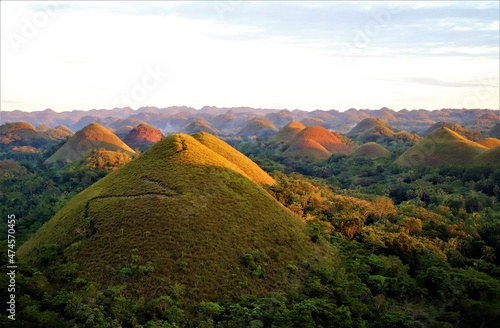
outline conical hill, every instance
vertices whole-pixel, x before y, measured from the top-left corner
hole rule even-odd
[[[301,131],[305,129],[306,127],[305,125],[301,123],[296,121],[293,121],[281,128],[273,137],[273,141],[278,142],[288,142],[297,134]]]
[[[80,159],[86,156],[93,149],[103,148],[104,150],[115,151],[122,151],[131,155],[136,153],[113,133],[108,129],[97,123],[92,123],[82,129],[69,138],[65,144],[60,148],[50,157],[45,161],[49,163],[61,160],[67,162],[72,162]]]
[[[424,165],[434,167],[449,164],[467,164],[472,163],[474,157],[488,149],[484,146],[469,140],[446,127],[442,127],[435,130],[399,157],[396,162],[404,166]]]
[[[390,155],[390,152],[384,147],[374,142],[370,142],[365,144],[361,145],[353,150],[349,155],[351,157],[358,158],[362,158],[373,159],[388,156]]]
[[[303,222],[277,202],[264,190],[245,176],[244,170],[190,135],[178,134],[167,136],[136,159],[113,172],[76,196],[17,251],[19,256],[41,267],[40,250],[43,245],[56,245],[61,258],[66,262],[77,263],[79,270],[77,276],[105,287],[121,285],[123,295],[136,299],[152,299],[165,295],[175,295],[182,302],[191,304],[200,300],[219,301],[229,298],[234,299],[246,294],[264,295],[270,292],[286,290],[303,277],[302,262],[314,263],[328,253],[319,245],[312,242],[306,232]],[[209,145],[211,136],[201,134],[196,137]],[[300,271],[293,273],[289,272],[292,266]]]
[[[293,157],[315,159],[323,159],[328,158],[331,154],[336,153],[347,154],[350,152],[351,146],[346,144],[335,134],[320,126],[310,126],[297,133],[290,142],[290,146],[284,153],[285,155]]]
[[[220,139],[206,132],[201,132],[192,136],[205,146],[222,156],[230,162],[236,165],[246,176],[259,185],[271,185],[275,184],[275,180],[250,159],[228,144]]]

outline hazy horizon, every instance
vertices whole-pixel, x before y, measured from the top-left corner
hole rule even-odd
[[[159,107],[186,106],[199,109],[205,106],[316,110],[379,109],[385,107],[398,111],[404,109],[480,108],[498,110],[500,101],[499,84],[499,1],[469,2],[258,2],[230,1],[196,2],[77,2],[61,1],[27,2],[1,1],[1,111],[41,111],[50,107],[55,112],[129,107],[135,110],[147,106]]]

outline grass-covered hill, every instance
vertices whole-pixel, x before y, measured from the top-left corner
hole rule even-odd
[[[292,140],[293,137],[301,131],[305,129],[306,127],[305,125],[301,123],[296,121],[293,121],[288,124],[282,127],[273,137],[273,141],[278,142],[282,142],[287,143]]]
[[[101,125],[96,123],[92,123],[76,133],[71,137],[51,156],[45,161],[49,163],[60,160],[66,162],[71,162],[82,159],[84,157],[93,149],[98,149],[102,148],[106,150],[115,151],[122,151],[131,155],[135,153],[134,151],[109,130]]]
[[[444,127],[445,127],[453,131],[470,140],[474,140],[475,141],[479,139],[480,138],[480,134],[476,132],[469,130],[465,128],[459,124],[451,122],[442,121],[434,124],[427,129],[423,134],[424,136],[430,134],[437,129]]]
[[[220,133],[219,132],[218,130],[210,126],[205,120],[201,119],[196,119],[185,127],[182,131],[189,134],[199,133],[200,132],[205,132],[216,135]]]
[[[488,148],[493,148],[499,146],[500,146],[500,139],[494,138],[485,138],[478,141],[476,142]]]
[[[149,125],[145,123],[140,124],[131,130],[124,140],[127,145],[134,149],[138,148],[143,150],[154,144],[162,139],[163,135],[160,130]]]
[[[369,142],[369,143],[364,144],[357,147],[349,154],[350,157],[357,158],[366,158],[371,159],[383,157],[391,155],[390,154],[390,152],[384,147],[383,146],[373,142]]]
[[[479,165],[498,165],[500,162],[500,146],[496,146],[491,148],[475,157],[474,160],[474,164]]]
[[[273,136],[278,130],[273,124],[264,118],[258,118],[249,122],[238,132],[238,136],[246,138],[255,136],[260,138]]]
[[[43,133],[36,130],[34,126],[28,123],[24,122],[14,122],[12,123],[6,123],[0,126],[0,143],[4,147],[9,148],[15,146],[28,146],[37,147],[45,145],[49,141],[47,137]]]
[[[435,130],[399,157],[396,162],[404,166],[418,166],[422,165],[434,167],[449,164],[474,164],[474,158],[485,151],[487,147],[467,139],[456,132],[446,127],[442,127]]]
[[[336,153],[347,154],[350,152],[351,146],[345,143],[335,134],[320,126],[312,126],[304,129],[294,136],[291,141],[290,145],[284,153],[287,156],[298,158],[319,159],[323,159],[328,158],[331,154]]]
[[[200,300],[215,301],[234,299],[246,294],[259,295],[290,290],[300,281],[305,279],[303,265],[314,265],[328,251],[312,241],[306,232],[304,223],[281,205],[263,189],[245,176],[244,170],[189,135],[178,134],[168,136],[133,161],[113,172],[76,196],[18,250],[18,256],[44,270],[51,270],[44,267],[44,245],[51,245],[62,265],[77,269],[76,277],[95,282],[102,287],[120,286],[120,293],[134,299],[153,299],[167,295],[175,296],[182,304],[191,304]],[[208,144],[211,136],[201,135],[197,136]]]
[[[246,176],[259,185],[273,185],[276,181],[255,163],[246,156],[220,139],[210,134],[203,132],[193,135],[194,138],[202,144],[223,157],[230,162],[236,165]]]
[[[367,118],[365,119],[364,119],[351,129],[348,134],[350,136],[357,136],[371,129],[385,127],[387,127],[387,122],[379,118]]]
[[[62,140],[72,136],[74,133],[72,130],[67,127],[63,125],[59,125],[54,128],[46,131],[45,130],[45,134],[49,139],[54,140]]]

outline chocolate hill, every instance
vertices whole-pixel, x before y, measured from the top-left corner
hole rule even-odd
[[[161,140],[164,137],[160,130],[153,127],[145,123],[142,124],[140,124],[131,130],[124,140],[125,143],[133,149],[137,149],[144,150]]]
[[[350,152],[351,146],[346,144],[335,134],[320,126],[312,126],[304,129],[295,135],[290,142],[290,145],[284,153],[287,156],[298,158],[305,158],[313,160],[325,159],[336,153],[347,154]]]
[[[76,263],[78,270],[76,277],[95,282],[99,286],[120,286],[122,294],[135,299],[153,299],[163,295],[176,295],[182,304],[192,304],[200,300],[219,301],[226,299],[236,299],[245,294],[260,295],[287,290],[306,278],[303,262],[315,266],[328,252],[318,244],[312,242],[306,232],[304,223],[281,205],[256,183],[261,177],[252,177],[248,170],[232,157],[235,153],[229,146],[212,136],[201,134],[194,137],[177,133],[163,139],[133,161],[113,172],[76,196],[18,250],[18,256],[44,269],[43,259],[40,255],[45,245],[54,245],[63,263]]]
[[[449,164],[473,164],[475,157],[483,152],[488,148],[482,145],[467,139],[446,127],[442,127],[434,131],[404,153],[398,158],[396,162],[404,166],[412,166],[425,165],[433,167]]]
[[[92,149],[101,149],[112,151],[121,151],[131,155],[135,153],[134,151],[109,130],[101,125],[96,123],[92,123],[76,133],[71,137],[50,157],[45,161],[48,163],[55,162],[59,160],[66,162],[71,162],[82,159],[89,154]]]

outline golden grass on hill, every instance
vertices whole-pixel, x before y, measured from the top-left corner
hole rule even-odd
[[[259,185],[271,185],[275,184],[275,180],[264,171],[254,162],[243,154],[222,140],[210,134],[203,132],[194,135],[192,136],[202,144],[237,166],[246,176]]]
[[[366,158],[373,159],[388,156],[390,155],[390,152],[384,147],[374,142],[370,142],[365,144],[361,145],[353,150],[349,155],[350,157],[359,158]]]
[[[427,136],[399,157],[396,162],[404,166],[425,165],[435,167],[447,164],[469,164],[473,162],[474,157],[488,149],[484,146],[469,140],[455,132],[445,127],[436,130]]]
[[[122,151],[132,155],[136,153],[114,134],[106,128],[101,125],[96,123],[92,123],[76,133],[68,139],[66,143],[60,148],[50,157],[45,161],[48,163],[60,160],[67,162],[72,162],[80,159],[86,156],[92,149],[101,148],[113,151]]]
[[[305,129],[306,127],[305,125],[299,122],[295,121],[293,121],[283,127],[274,135],[272,140],[275,142],[288,142],[297,134],[301,131]]]
[[[493,148],[499,146],[500,146],[500,139],[494,138],[485,138],[478,141],[476,142],[488,148]]]
[[[312,242],[307,234],[303,223],[275,200],[264,190],[245,176],[237,165],[190,136],[179,134],[166,137],[139,157],[113,172],[76,196],[18,250],[18,256],[38,266],[40,246],[50,244],[56,245],[66,261],[79,263],[78,276],[105,286],[124,285],[123,294],[134,299],[144,298],[148,300],[175,293],[181,302],[190,304],[203,300],[219,302],[226,298],[237,299],[244,294],[261,295],[288,290],[305,278],[302,264],[306,261],[314,266],[319,261],[327,261],[330,266],[334,265],[331,249]],[[208,144],[213,144],[210,135],[197,136]],[[120,274],[124,270],[129,273],[124,279]]]

